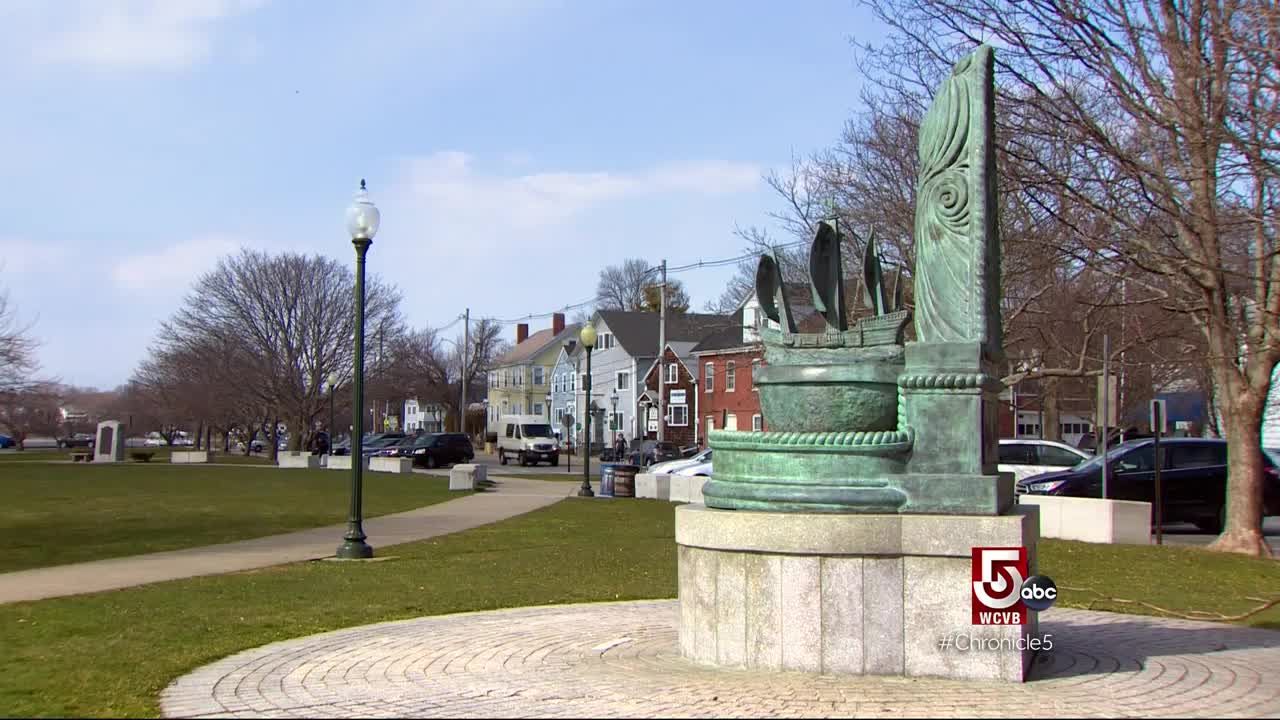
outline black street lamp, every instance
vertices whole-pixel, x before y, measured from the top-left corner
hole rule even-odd
[[[366,536],[362,529],[363,401],[365,292],[364,287],[366,255],[380,224],[380,213],[368,197],[365,182],[362,178],[360,190],[346,214],[346,222],[356,253],[353,400],[353,425],[351,438],[352,481],[348,528],[343,541],[336,552],[337,557],[345,559],[367,559],[373,557],[373,549],[365,542]]]
[[[588,323],[581,330],[579,339],[586,351],[585,402],[587,409],[585,416],[585,422],[583,476],[583,483],[577,495],[581,497],[593,497],[594,493],[591,488],[589,478],[591,434],[591,413],[590,409],[591,397],[591,354],[597,339],[597,334],[592,324]]]
[[[335,398],[337,379],[337,373],[330,373],[328,377],[330,401],[330,408],[328,430],[328,455],[333,456],[333,446],[337,440],[335,425]]]

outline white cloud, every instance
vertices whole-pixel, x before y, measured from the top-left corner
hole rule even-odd
[[[69,258],[70,252],[66,246],[60,244],[42,243],[16,238],[0,238],[0,275],[29,274],[47,271],[57,272],[60,264]]]
[[[721,195],[748,191],[759,187],[762,170],[754,164],[723,161],[707,161],[664,164],[636,171],[548,171],[518,175],[485,174],[476,170],[473,157],[463,152],[447,151],[406,161],[404,176],[394,193],[396,203],[433,226],[464,227],[482,224],[520,232],[546,230],[565,223],[607,204],[653,196],[678,194]]]
[[[0,35],[13,59],[28,58],[38,63],[61,64],[109,70],[129,70],[146,69],[180,70],[208,59],[213,51],[215,32],[221,22],[256,9],[266,0],[82,0],[73,4],[20,0],[16,3],[7,2],[0,12]]]
[[[219,258],[238,251],[242,244],[239,240],[227,236],[214,234],[195,238],[168,246],[158,252],[144,253],[126,257],[116,262],[111,269],[111,279],[118,289],[133,293],[160,294],[169,295],[185,293],[195,279],[214,266]]]

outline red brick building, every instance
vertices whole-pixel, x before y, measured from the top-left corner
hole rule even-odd
[[[657,423],[662,422],[664,426],[664,439],[682,447],[700,444],[700,435],[697,428],[698,406],[697,381],[690,367],[692,358],[688,353],[694,343],[669,343],[664,350],[661,363],[653,362],[644,378],[645,391],[638,401],[638,417],[643,419],[646,439],[657,439]],[[658,393],[662,393],[666,418],[660,419],[658,415]],[[682,358],[675,345],[683,345],[686,352]]]
[[[699,371],[699,434],[704,437],[707,431],[718,429],[749,431],[767,429],[761,411],[758,392],[753,383],[753,370],[763,364],[762,350],[759,345],[745,346],[718,349],[703,347],[695,352]]]

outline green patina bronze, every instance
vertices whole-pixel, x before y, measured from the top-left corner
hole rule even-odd
[[[993,51],[983,45],[958,63],[939,91],[921,126],[915,237],[917,260],[914,276],[916,342],[903,343],[904,331],[914,314],[902,307],[901,266],[891,289],[887,286],[873,232],[865,244],[863,302],[873,314],[850,325],[846,316],[840,231],[821,222],[810,252],[810,292],[826,326],[824,332],[798,333],[776,258],[766,253],[756,271],[756,292],[764,313],[778,326],[760,328],[766,361],[754,377],[769,432],[711,431],[708,441],[716,451],[714,478],[703,488],[707,506],[726,509],[822,512],[1000,514],[1012,504],[1012,478],[996,473],[996,395],[1000,386],[995,370],[1001,361],[1000,306],[1000,245],[995,187]]]

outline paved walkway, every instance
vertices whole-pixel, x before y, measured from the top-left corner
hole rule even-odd
[[[171,717],[800,717],[1094,716],[1275,717],[1280,715],[1280,633],[1232,626],[1063,609],[1041,614],[1041,632],[1053,634],[1054,650],[1040,657],[1027,684],[868,677],[857,678],[703,668],[678,657],[676,630],[678,607],[673,600],[534,608],[434,617],[365,626],[267,645],[215,662],[175,681],[161,695],[162,714]]]
[[[189,577],[233,572],[333,556],[347,526],[343,524],[223,544],[0,574],[0,604],[103,591]],[[572,484],[507,477],[494,477],[495,486],[491,490],[405,512],[365,519],[364,526],[368,541],[375,549],[461,531],[512,517],[547,506],[577,490]]]

